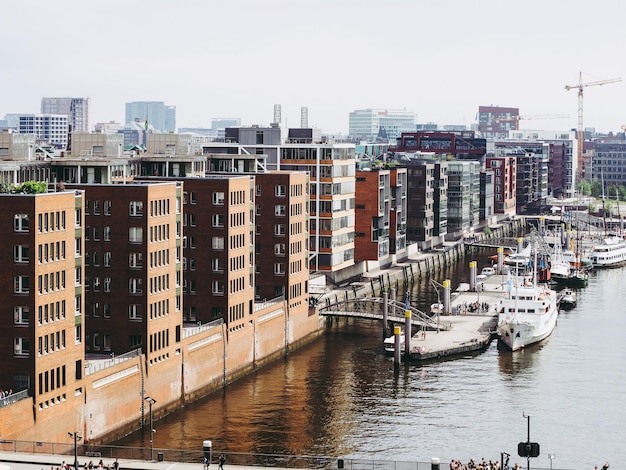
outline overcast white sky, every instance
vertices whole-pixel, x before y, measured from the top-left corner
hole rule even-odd
[[[522,121],[521,128],[560,130],[577,127],[577,90],[566,91],[563,86],[577,84],[581,70],[584,82],[621,77],[625,82],[584,88],[584,125],[603,132],[618,131],[626,121],[626,59],[626,2],[622,0],[444,0],[104,0],[16,0],[4,5],[0,42],[3,46],[3,66],[0,70],[0,117],[7,113],[37,113],[43,96],[90,96],[93,122],[124,121],[124,103],[130,101],[161,101],[177,107],[177,127],[210,127],[212,117],[242,117],[242,123],[268,125],[273,119],[273,104],[282,104],[283,123],[295,127],[300,125],[300,107],[309,107],[309,124],[330,133],[347,132],[349,111],[370,108],[406,109],[416,113],[418,122],[468,125],[475,122],[479,105],[518,107],[521,115],[568,115],[570,119]]]

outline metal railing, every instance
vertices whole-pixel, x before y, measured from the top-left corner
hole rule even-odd
[[[10,394],[0,398],[0,407],[6,406],[17,402],[28,397],[28,389]]]
[[[210,464],[217,464],[220,454],[225,456],[227,466],[249,466],[283,468],[333,470],[430,470],[434,468],[432,461],[427,462],[363,459],[351,459],[339,457],[323,456],[221,452],[213,448]],[[116,459],[125,460],[146,461],[146,469],[155,468],[150,466],[150,448],[101,445],[78,444],[77,448],[78,462],[82,466],[92,461],[96,464],[101,458],[106,466]],[[25,441],[0,440],[0,452],[59,455],[59,461],[64,460],[63,456],[73,456],[74,443],[56,443]],[[185,450],[153,448],[153,455],[156,461],[202,464],[204,457],[202,448],[195,450]],[[533,459],[533,470],[547,470],[550,466],[537,466],[538,460]],[[439,469],[444,470],[448,468],[449,461],[441,458]],[[524,457],[516,460],[524,466]],[[551,470],[568,470],[555,467]],[[142,468],[135,465],[133,468]]]

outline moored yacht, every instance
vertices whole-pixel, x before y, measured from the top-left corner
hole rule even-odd
[[[542,340],[547,337],[553,332],[558,314],[557,293],[547,287],[538,285],[535,280],[526,279],[521,282],[509,283],[509,291],[505,298],[501,300],[497,330],[500,341],[513,351],[518,350]]]
[[[605,238],[594,244],[590,252],[589,257],[593,268],[598,268],[618,267],[626,264],[626,240],[620,237],[608,237],[610,238]]]

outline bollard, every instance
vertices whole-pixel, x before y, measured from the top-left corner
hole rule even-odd
[[[435,457],[431,458],[431,470],[440,470],[440,459]]]

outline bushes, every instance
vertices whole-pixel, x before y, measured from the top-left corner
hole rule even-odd
[[[20,185],[15,185],[8,183],[2,183],[0,189],[0,193],[9,194],[37,194],[46,193],[48,188],[47,182],[28,181]]]

